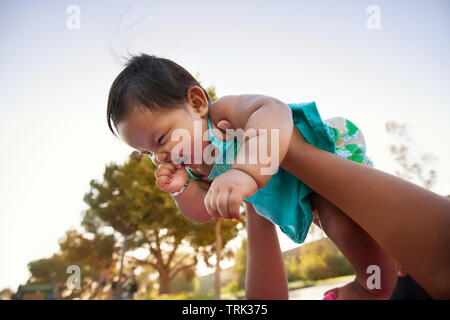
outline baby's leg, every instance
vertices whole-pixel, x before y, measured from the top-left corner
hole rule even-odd
[[[338,299],[389,299],[391,293],[395,286],[397,277],[396,266],[396,262],[361,228],[342,211],[327,200],[316,193],[310,196],[312,208],[317,209],[319,213],[320,222],[325,232],[349,261],[355,270],[356,276],[356,280],[340,288],[332,289]],[[372,275],[374,271],[367,272],[367,268],[372,265],[378,266],[380,271],[380,284],[379,289],[375,288],[369,289],[367,281]],[[369,281],[369,285],[375,284],[373,281]]]

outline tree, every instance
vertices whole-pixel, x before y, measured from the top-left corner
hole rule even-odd
[[[11,289],[7,288],[3,288],[5,289],[0,290],[0,300],[11,300],[14,293]]]
[[[159,273],[159,294],[170,293],[170,283],[177,274],[188,269],[195,269],[199,254],[209,266],[209,258],[215,254],[215,221],[205,224],[197,224],[184,217],[178,210],[172,197],[155,186],[155,167],[149,158],[134,151],[123,165],[112,163],[106,166],[102,181],[91,180],[90,184],[91,190],[85,194],[84,199],[89,208],[85,210],[82,224],[90,232],[109,225],[117,232],[127,237],[127,246],[130,250],[138,248],[146,248],[149,253],[146,259],[133,258],[136,264],[152,266]],[[223,246],[237,235],[236,222],[230,220],[222,222],[222,242]],[[232,253],[228,250],[222,253],[226,257],[231,257]]]
[[[390,150],[400,167],[400,170],[395,170],[397,175],[402,178],[413,181],[418,181],[421,185],[427,189],[431,189],[436,181],[436,172],[431,169],[426,169],[427,164],[434,159],[430,154],[420,154],[411,151],[410,145],[412,144],[412,140],[409,136],[406,124],[400,124],[392,121],[386,123],[386,128],[387,132],[394,136],[399,141],[395,144],[390,145]]]
[[[82,233],[76,230],[71,229],[66,232],[65,237],[61,238],[59,243],[61,256],[66,266],[75,265],[79,267],[82,275],[82,289],[71,292],[69,298],[79,297],[84,295],[87,299],[91,299],[96,296],[99,288],[100,271],[107,265],[113,264],[114,260],[114,255],[117,251],[115,235],[107,235],[97,232],[93,233]]]
[[[55,282],[65,289],[63,295],[68,299],[82,296],[86,294],[86,298],[91,298],[96,293],[92,291],[93,284],[98,283],[99,270],[98,266],[103,266],[112,262],[112,257],[114,250],[115,240],[112,235],[95,234],[91,235],[83,234],[75,230],[68,230],[65,235],[60,241],[60,250],[51,257],[36,260],[29,263],[28,266],[31,276],[27,283],[44,284],[49,284]],[[67,268],[71,265],[75,265],[79,267],[81,272],[81,289],[72,289],[65,288],[66,280],[70,276],[67,272]]]
[[[28,265],[29,272],[31,273],[31,277],[28,279],[28,283],[39,284],[48,284],[54,281],[63,282],[67,279],[67,275],[66,270],[67,267],[61,255],[62,254],[55,254],[49,258],[44,258],[32,261]]]
[[[305,244],[302,246],[298,255],[299,261],[299,265],[297,270],[299,279],[314,280],[324,279],[332,277],[354,274],[353,268],[348,261],[330,239],[326,238],[324,239],[318,240]]]
[[[113,235],[107,235],[99,233],[89,234],[84,234],[72,229],[67,231],[65,237],[60,240],[60,248],[63,259],[67,264],[78,265],[83,269],[85,275],[88,275],[94,278],[98,278],[102,269],[107,265],[113,263],[113,253],[115,252],[116,240]]]
[[[300,269],[300,259],[299,255],[289,255],[284,258],[285,263],[288,282],[300,280],[302,279]]]

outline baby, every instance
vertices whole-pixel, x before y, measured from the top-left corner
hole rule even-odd
[[[296,156],[305,142],[364,165],[372,166],[372,162],[365,154],[365,143],[361,131],[347,119],[337,118],[322,121],[314,102],[286,104],[279,100],[268,96],[251,94],[225,96],[212,103],[206,91],[184,68],[170,60],[142,54],[131,59],[112,84],[108,100],[107,119],[109,127],[114,134],[113,124],[122,140],[142,153],[148,154],[158,167],[155,173],[158,187],[171,194],[182,214],[197,223],[205,223],[214,218],[240,219],[239,208],[242,200],[259,214],[275,224],[295,242],[302,244],[313,221],[320,226],[351,263],[356,273],[355,280],[346,285],[326,292],[325,299],[389,299],[396,282],[396,263],[372,238],[340,209],[305,185],[299,178],[299,164]],[[377,281],[369,281],[372,275],[371,270],[378,270]],[[316,179],[327,179],[325,173]],[[338,187],[340,181],[329,181]]]

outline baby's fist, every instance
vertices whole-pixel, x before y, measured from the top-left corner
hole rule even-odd
[[[155,172],[156,181],[156,185],[162,190],[166,192],[175,192],[179,190],[183,187],[187,180],[188,174],[184,166],[180,165],[181,164],[176,165],[170,162],[162,162],[158,167]]]
[[[214,179],[204,200],[205,207],[210,215],[217,218],[234,219],[240,220],[241,216],[239,210],[241,202],[246,198],[252,196],[258,189],[256,181],[248,174],[241,170],[235,169],[231,169],[224,173]]]

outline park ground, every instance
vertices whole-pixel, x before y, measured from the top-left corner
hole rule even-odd
[[[354,279],[354,274],[349,276],[346,276],[315,281],[307,281],[309,282],[301,281],[291,282],[288,284],[289,288],[289,300],[321,300],[325,291],[333,288],[342,286],[350,282]],[[162,295],[157,297],[156,299],[165,300],[213,300],[214,296],[198,296],[186,294],[175,294],[173,295]],[[245,291],[241,291],[234,294],[222,294],[222,300],[243,300],[245,296]]]

